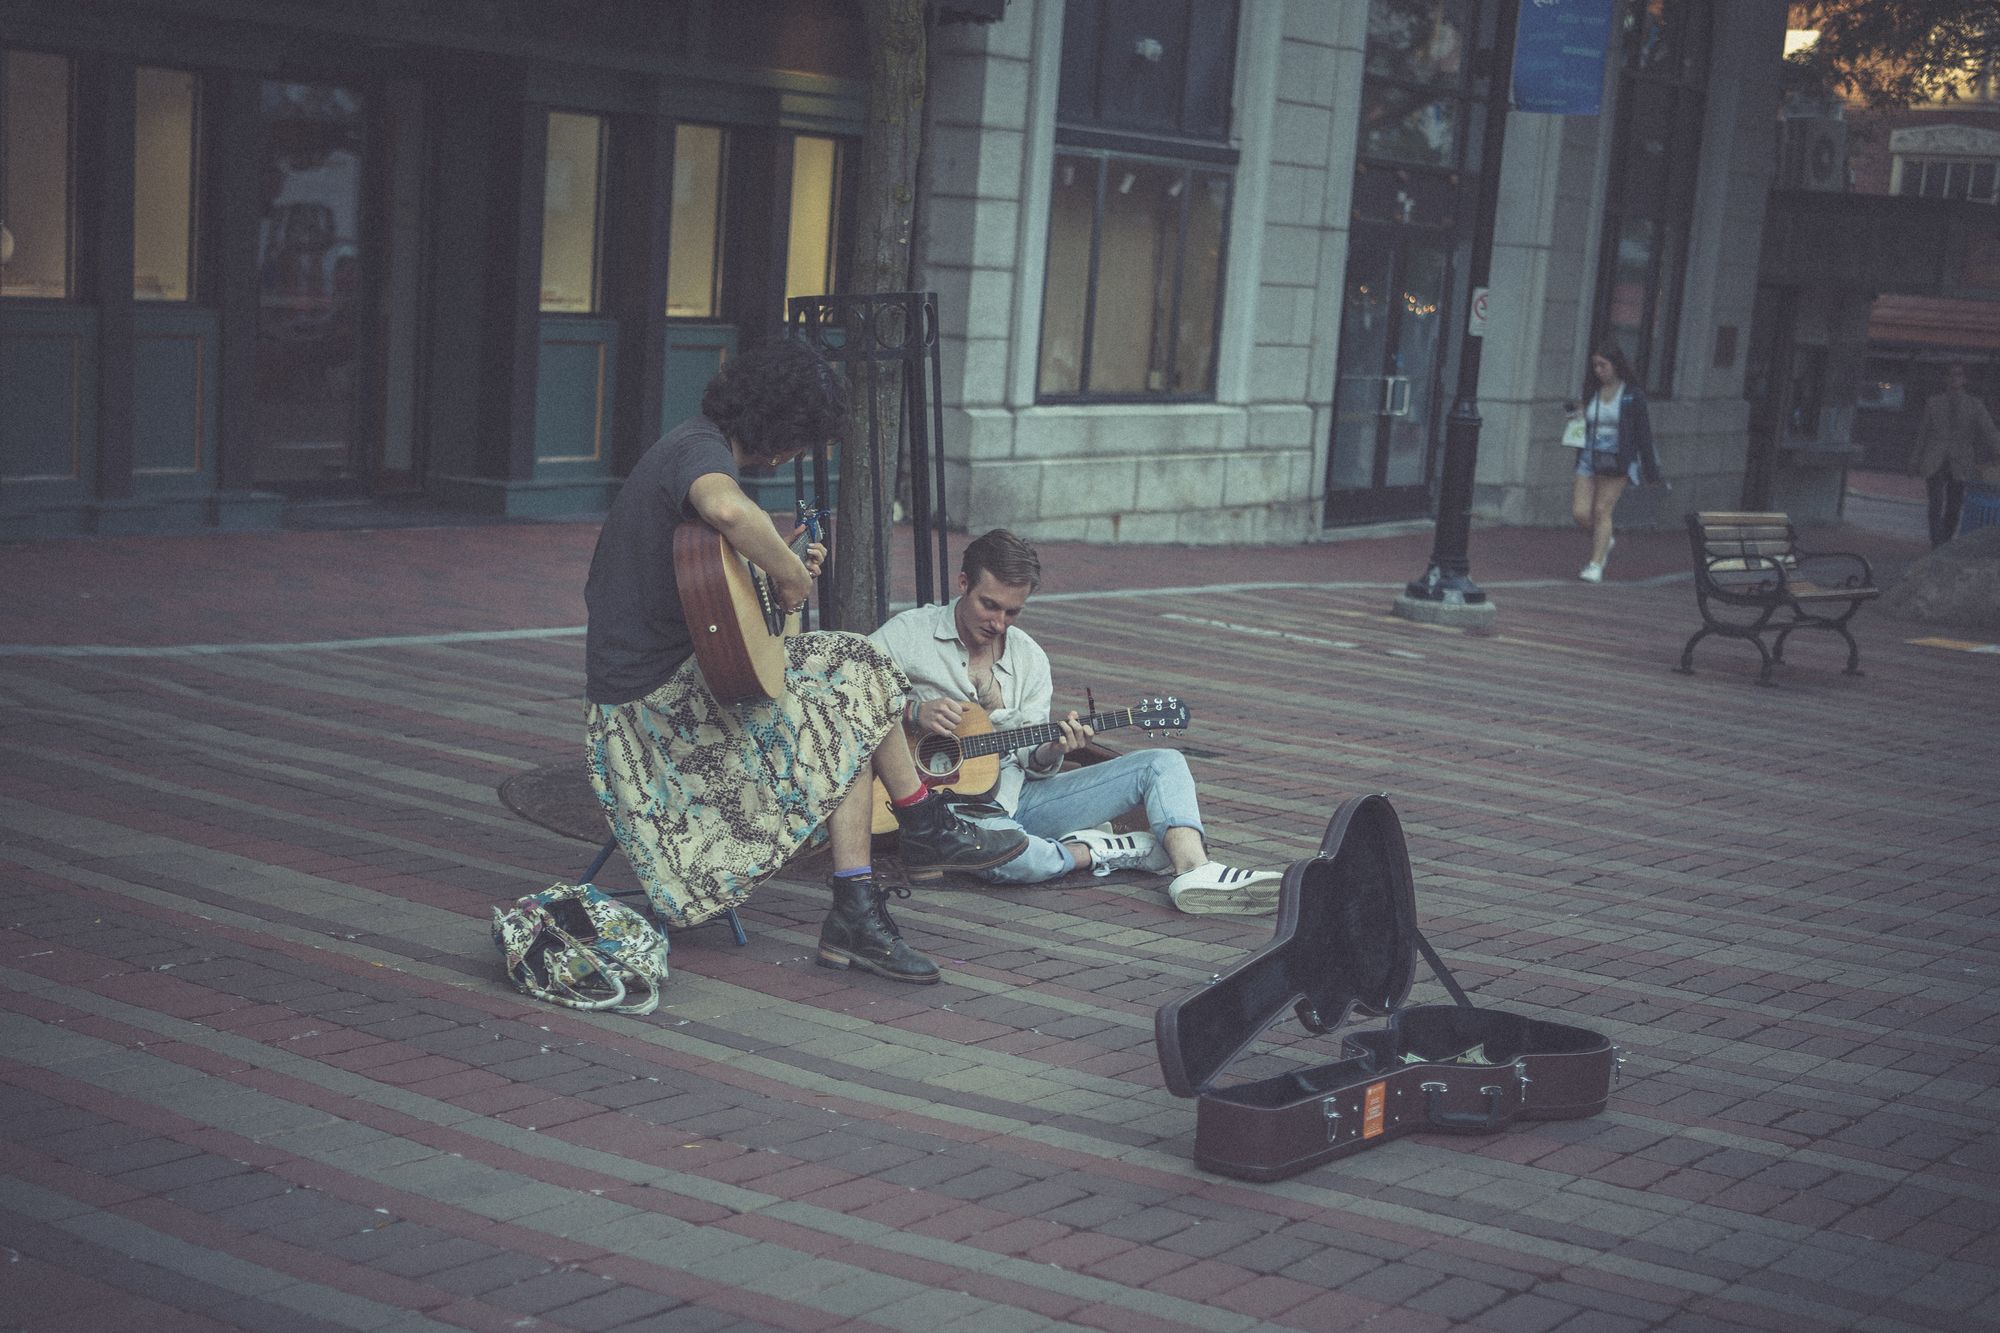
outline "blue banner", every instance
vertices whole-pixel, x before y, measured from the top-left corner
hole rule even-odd
[[[1520,0],[1512,77],[1512,106],[1519,111],[1564,115],[1597,115],[1602,109],[1605,58],[1611,32],[1614,0]]]

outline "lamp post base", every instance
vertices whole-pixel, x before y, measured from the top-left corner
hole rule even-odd
[[[1436,602],[1399,596],[1392,605],[1392,614],[1407,620],[1469,630],[1488,630],[1497,622],[1497,607],[1490,601],[1476,604]]]
[[[1423,578],[1406,585],[1405,592],[1396,598],[1391,609],[1393,615],[1410,621],[1473,630],[1490,629],[1497,620],[1498,607],[1466,574],[1445,574],[1433,565]]]

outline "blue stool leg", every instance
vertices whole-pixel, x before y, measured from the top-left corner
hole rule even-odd
[[[591,883],[619,846],[615,835],[605,842],[598,852],[596,857],[582,875],[582,882]]]
[[[619,846],[615,834],[605,842],[598,852],[596,857],[582,875],[581,882],[591,883]],[[737,946],[747,946],[747,933],[733,907],[724,914]],[[643,890],[607,891],[611,897],[645,897]],[[655,923],[665,934],[666,926],[655,917]]]

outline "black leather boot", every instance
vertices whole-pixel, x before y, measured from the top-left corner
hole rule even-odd
[[[935,790],[913,806],[893,809],[899,824],[898,850],[905,872],[912,881],[938,880],[944,870],[977,871],[1000,865],[1018,855],[1028,844],[1027,834],[1018,829],[998,830],[971,823],[955,813]]]
[[[922,984],[936,983],[941,975],[934,961],[904,943],[885,905],[890,894],[908,898],[909,890],[882,886],[871,876],[828,879],[834,903],[823,923],[816,960],[819,965],[841,970],[855,965],[893,980]]]

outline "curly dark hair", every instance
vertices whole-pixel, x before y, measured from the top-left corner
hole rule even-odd
[[[757,346],[732,358],[704,389],[701,412],[753,459],[768,462],[797,447],[816,448],[839,439],[845,434],[849,405],[848,390],[839,373],[817,352],[802,342],[788,339]]]

